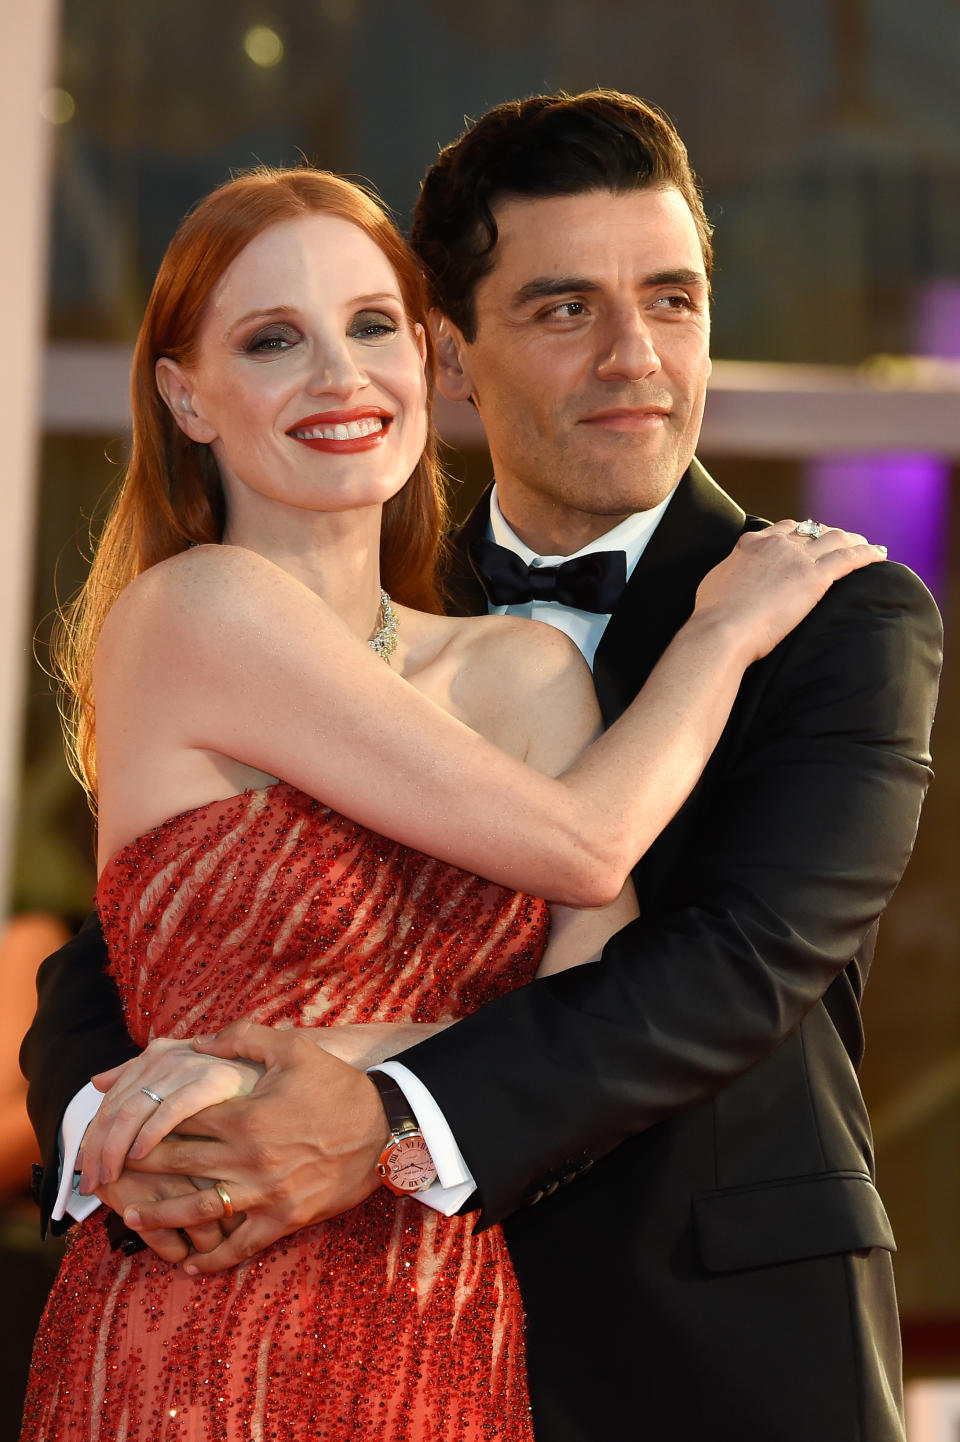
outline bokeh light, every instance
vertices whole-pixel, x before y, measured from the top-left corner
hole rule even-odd
[[[284,45],[276,31],[264,24],[249,28],[244,37],[244,49],[251,62],[262,68],[272,68],[282,60],[284,53]]]
[[[66,90],[59,88],[53,88],[44,93],[40,101],[40,112],[48,122],[58,125],[66,124],[75,116],[76,106],[73,96]]]

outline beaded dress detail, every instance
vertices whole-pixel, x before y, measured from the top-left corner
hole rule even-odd
[[[347,1214],[295,1233],[226,1275],[191,1278],[146,1250],[128,1258],[109,1249],[101,1211],[70,1230],[65,1258],[38,1334],[22,1437],[27,1442],[108,1438],[121,1442],[478,1442],[530,1442],[521,1299],[499,1227],[473,1234],[470,1217],[442,1217],[417,1201],[380,1190]],[[97,902],[129,1029],[141,1047],[154,1035],[189,1037],[243,1018],[278,1026],[400,1020],[435,1021],[460,1016],[532,979],[547,937],[547,906],[384,839],[281,782],[177,816],[120,851],[101,873]]]

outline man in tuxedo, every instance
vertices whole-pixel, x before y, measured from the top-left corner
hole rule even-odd
[[[635,870],[641,917],[608,942],[601,961],[534,982],[388,1063],[439,1164],[441,1180],[422,1195],[435,1205],[476,1208],[479,1227],[503,1221],[527,1307],[530,1384],[538,1442],[648,1436],[662,1442],[892,1442],[903,1437],[891,1230],[874,1183],[870,1132],[855,1074],[863,1046],[858,1005],[873,952],[877,922],[909,858],[929,771],[928,741],[940,658],[940,618],[913,574],[889,563],[852,574],[767,658],[750,669],[725,732],[693,795]],[[434,292],[439,388],[478,407],[490,444],[496,482],[455,539],[448,587],[458,609],[506,608],[565,628],[590,660],[607,722],[622,712],[691,608],[699,580],[755,521],[717,487],[694,458],[708,373],[710,231],[680,137],[659,113],[633,98],[597,91],[499,106],[443,152],[425,179],[412,236]],[[210,1272],[362,1196],[388,1132],[374,1085],[314,1049],[240,1025],[218,1047],[270,1061],[274,1088],[257,1121],[246,1099],[211,1109],[186,1127],[209,1141],[167,1141],[155,1150],[152,1176],[226,1176],[249,1201],[244,1225],[195,1264]],[[66,1102],[91,1072],[131,1055],[94,925],[43,971],[38,1018],[26,1046],[35,1116],[49,1162],[42,1195],[49,1209],[56,1190],[56,1134]],[[152,1240],[157,1228],[200,1225],[219,1205],[209,1189],[153,1202],[133,1170],[107,1199]],[[314,1185],[300,1206],[283,1191],[286,1152],[266,1139],[307,1134]]]

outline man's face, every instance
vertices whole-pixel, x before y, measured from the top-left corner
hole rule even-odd
[[[506,199],[494,209],[500,232],[494,267],[476,289],[477,337],[469,343],[447,322],[442,322],[438,380],[441,390],[455,399],[472,396],[486,428],[503,513],[524,540],[540,552],[566,554],[611,529],[629,514],[651,508],[665,498],[690,463],[698,439],[709,370],[709,297],[701,248],[689,207],[673,188],[614,193],[602,189],[567,197]]]

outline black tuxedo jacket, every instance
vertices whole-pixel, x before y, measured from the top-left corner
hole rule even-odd
[[[881,1442],[900,1437],[897,1323],[888,1258],[894,1240],[874,1185],[870,1133],[854,1073],[863,1048],[858,1004],[873,948],[876,921],[907,864],[929,772],[928,740],[940,657],[940,618],[915,576],[889,563],[846,578],[771,656],[750,669],[731,720],[697,790],[635,871],[642,916],[609,942],[602,961],[533,983],[403,1056],[436,1096],[477,1178],[481,1226],[504,1220],[527,1308],[531,1391],[538,1442],[607,1442],[635,1436],[665,1442]],[[645,552],[596,654],[595,681],[608,722],[624,709],[691,608],[699,578],[730,550],[749,520],[694,462]],[[23,1047],[32,1114],[47,1161],[40,1199],[46,1217],[56,1191],[56,1133],[65,1104],[92,1073],[132,1054],[94,917],[75,940],[40,969],[38,1015]],[[485,502],[461,533],[449,585],[460,610],[485,609],[463,548],[487,523]]]
[[[549,1442],[639,1438],[668,1442],[881,1442],[900,1437],[898,1336],[890,1264],[893,1236],[874,1182],[871,1136],[855,1074],[863,1049],[858,1005],[873,952],[876,923],[907,863],[929,774],[928,744],[940,659],[940,623],[933,601],[913,573],[887,562],[844,579],[774,653],[748,671],[733,715],[697,789],[634,871],[642,916],[609,942],[602,961],[535,982],[403,1056],[443,1109],[478,1183],[481,1225],[503,1220],[527,1307],[529,1368],[536,1436]],[[758,526],[693,463],[649,543],[596,653],[595,683],[607,723],[623,711],[692,607],[698,582],[748,528]],[[484,501],[459,535],[449,587],[461,610],[483,609],[483,598],[466,558],[466,546],[488,523]]]

